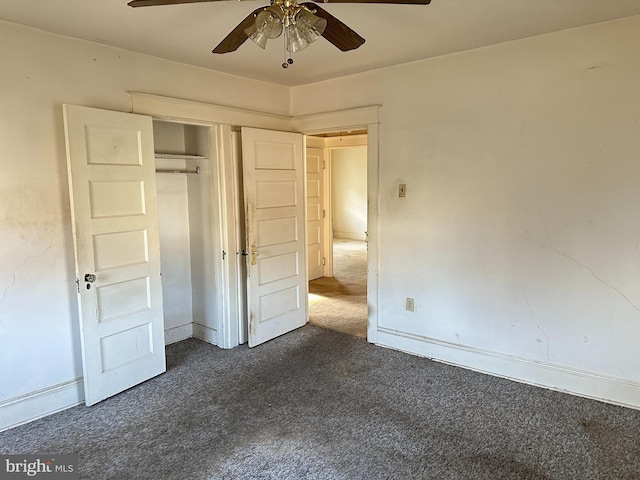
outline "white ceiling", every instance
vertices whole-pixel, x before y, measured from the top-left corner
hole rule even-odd
[[[268,4],[268,0],[230,1],[133,8],[127,6],[127,0],[0,0],[0,19],[35,27],[43,30],[88,40],[228,73],[290,86],[305,84],[373,69],[584,25],[640,14],[640,0],[433,0],[429,6],[366,4],[320,4],[324,9],[348,25],[367,40],[359,49],[343,53],[322,38],[294,56],[295,64],[286,70],[280,66],[283,59],[282,38],[269,41],[265,51],[248,40],[235,52],[222,55],[212,54],[211,50],[249,13],[260,6]]]

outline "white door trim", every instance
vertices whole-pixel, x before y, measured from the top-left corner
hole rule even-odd
[[[307,135],[353,129],[367,128],[367,148],[368,230],[369,234],[368,255],[367,295],[368,299],[368,342],[377,343],[378,315],[378,283],[379,261],[378,247],[379,229],[377,220],[379,207],[379,178],[378,141],[379,105],[366,106],[330,112],[321,112],[298,116],[288,116],[273,114],[137,92],[128,92],[131,102],[131,112],[149,115],[156,118],[195,124],[210,125],[244,126],[276,130],[300,132]],[[237,336],[239,318],[225,316],[220,343],[222,348],[231,348],[238,345]],[[235,209],[226,202],[220,202],[221,218],[227,218],[227,226],[235,217]],[[230,288],[234,279],[228,277],[231,269],[226,269],[227,277],[223,279],[224,291],[222,296],[232,301],[234,293]],[[217,160],[227,168],[231,168],[230,151],[222,147]],[[222,266],[216,265],[216,274],[223,275]],[[219,182],[228,181],[228,173],[220,177]],[[229,139],[228,129],[220,137]],[[235,243],[227,237],[226,245],[230,246]],[[233,187],[226,185],[227,196]]]
[[[371,343],[377,343],[378,321],[378,309],[379,293],[378,289],[379,265],[379,250],[378,246],[379,232],[378,218],[379,202],[379,163],[378,140],[379,106],[365,107],[334,112],[330,112],[294,117],[293,122],[295,129],[307,135],[340,131],[345,130],[367,128],[367,185],[368,207],[367,221],[368,227],[367,284],[368,319],[367,340]]]
[[[293,117],[224,106],[188,100],[136,92],[128,92],[131,102],[131,112],[148,115],[160,119],[207,125],[225,124],[233,126],[240,126],[287,131],[293,131]]]

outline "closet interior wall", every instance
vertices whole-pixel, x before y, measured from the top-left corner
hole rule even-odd
[[[165,332],[165,340],[167,344],[191,337],[196,337],[214,344],[218,343],[218,326],[216,320],[216,291],[214,267],[214,208],[216,204],[213,188],[213,176],[211,156],[211,127],[154,120],[154,145],[156,153],[157,190]]]

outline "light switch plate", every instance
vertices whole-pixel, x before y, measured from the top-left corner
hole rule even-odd
[[[406,197],[406,188],[407,188],[406,184],[401,183],[400,185],[399,183],[399,197],[404,198],[402,197]]]

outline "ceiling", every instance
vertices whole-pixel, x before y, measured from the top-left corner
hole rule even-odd
[[[283,45],[281,38],[269,41],[264,51],[248,40],[235,52],[222,55],[212,54],[211,50],[249,13],[262,5],[268,5],[268,0],[227,1],[135,8],[127,7],[127,0],[0,0],[0,19],[34,27],[44,30],[228,73],[289,86],[300,85],[379,68],[579,26],[640,14],[640,0],[432,0],[431,5],[339,4],[321,4],[324,9],[348,25],[367,40],[359,49],[344,53],[322,38],[294,56],[295,63],[288,69],[282,69]]]

